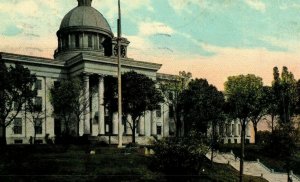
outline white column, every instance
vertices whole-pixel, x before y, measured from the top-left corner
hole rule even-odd
[[[100,135],[104,135],[105,133],[105,116],[104,99],[104,77],[101,75],[100,77],[99,75],[98,92],[98,122],[99,130],[98,130]]]
[[[152,111],[151,114],[151,134],[153,135],[157,135],[157,122],[156,119],[157,121],[156,115],[156,111]]]
[[[85,121],[85,113],[84,113],[80,115],[80,120],[78,126],[76,126],[78,130],[79,134],[79,136],[82,136],[84,134],[84,130],[85,126],[84,127],[85,123],[84,125]],[[85,89],[80,91],[83,96],[85,92]],[[83,110],[83,107],[85,106],[81,105],[80,106],[80,110]]]
[[[84,92],[85,96],[85,102],[87,102],[85,110],[84,127],[84,134],[91,134],[90,127],[91,129],[90,122],[90,111],[89,96],[90,96],[89,91],[89,76],[90,75],[86,74],[84,76],[85,94]]]
[[[96,39],[97,43],[97,50],[99,50],[100,44],[99,39],[99,35],[98,33],[96,37],[97,41]]]
[[[113,131],[112,130],[113,135],[117,135],[118,133],[118,114],[116,111],[113,115],[112,127]]]
[[[234,121],[234,136],[238,136],[238,121]]]
[[[139,126],[138,124],[139,128],[139,135],[145,135],[145,117],[143,116],[141,116],[138,122],[139,122]]]
[[[146,111],[145,114],[145,121],[144,119],[145,123],[145,128],[144,126],[145,130],[145,136],[151,136],[151,112],[150,111]]]
[[[72,48],[71,41],[71,36],[72,35],[68,34],[68,48]]]

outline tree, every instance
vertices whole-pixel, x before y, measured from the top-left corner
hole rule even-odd
[[[274,67],[273,71],[274,79],[272,85],[277,103],[277,114],[279,117],[279,127],[273,133],[272,138],[271,145],[280,146],[281,149],[284,149],[281,151],[276,149],[278,155],[278,153],[284,157],[286,161],[286,167],[289,179],[290,172],[289,174],[290,166],[290,161],[293,156],[295,152],[297,139],[299,138],[299,130],[295,128],[293,121],[293,116],[299,113],[299,84],[294,78],[293,73],[288,71],[288,68],[284,66],[282,69],[281,77],[278,68]]]
[[[223,107],[225,102],[224,100],[224,96],[222,92],[218,91],[216,87],[208,83],[206,79],[195,79],[190,82],[187,89],[182,92],[181,96],[181,100],[183,107],[183,114],[185,126],[185,135],[194,130],[203,135],[207,135],[208,126],[211,125],[211,134],[210,132],[211,140],[211,160],[213,165],[213,154],[217,137],[216,134],[216,127],[219,121],[223,121]]]
[[[190,82],[187,89],[182,92],[181,96],[181,100],[183,105],[185,129],[186,133],[190,132],[194,129],[201,133],[206,135],[209,122],[216,123],[222,115],[222,110],[224,102],[224,97],[222,92],[218,91],[216,87],[208,83],[206,79],[195,79]]]
[[[127,120],[127,116],[130,115],[132,119],[132,123],[127,121],[130,126],[132,133],[132,142],[135,143],[135,133],[138,122],[140,118],[144,113],[146,111],[151,111],[157,108],[159,103],[163,102],[163,97],[159,91],[156,87],[154,81],[148,77],[142,74],[139,74],[133,71],[123,73],[122,78],[122,95],[123,117]]]
[[[257,97],[255,100],[253,110],[252,110],[250,115],[250,119],[253,124],[255,141],[256,144],[257,138],[257,125],[268,112],[268,108],[269,104],[273,104],[270,101],[270,92],[269,87],[263,87],[262,89],[258,89],[257,92]]]
[[[118,94],[117,85],[118,81],[117,78],[110,76],[106,76],[104,80],[105,84],[104,97],[104,105],[108,112],[108,120],[110,123],[110,127],[111,125],[113,118],[113,113],[118,111]],[[109,130],[111,132],[112,129],[111,126]]]
[[[47,116],[46,115],[46,110],[43,110],[43,107],[40,102],[39,104],[37,101],[37,97],[29,97],[31,98],[27,98],[27,100],[25,104],[25,118],[32,123],[34,131],[33,142],[35,145],[36,141],[36,135],[41,132],[40,129],[42,127],[43,121]],[[35,90],[35,95],[37,95],[37,90]]]
[[[238,119],[240,122],[242,130],[241,133],[241,149],[240,170],[240,181],[243,181],[243,169],[244,155],[245,133],[246,127],[250,118],[255,110],[257,100],[260,96],[261,91],[263,88],[262,78],[256,76],[251,74],[247,74],[249,75],[230,76],[225,83],[225,92],[227,101],[229,105],[230,111],[230,115],[234,118]]]
[[[178,76],[176,76],[174,80],[162,81],[159,84],[160,89],[165,99],[165,103],[170,107],[170,105],[173,109],[174,113],[174,120],[176,127],[176,135],[177,137],[182,136],[182,128],[183,124],[181,118],[182,113],[182,109],[180,101],[180,95],[186,88],[189,81],[192,76],[191,72],[180,71]]]
[[[276,97],[275,92],[273,87],[265,86],[264,89],[265,94],[265,98],[267,105],[266,112],[271,118],[271,128],[272,134],[275,128],[275,119],[278,114],[278,103]]]
[[[79,124],[82,116],[86,113],[86,109],[89,104],[89,98],[85,98],[84,91],[84,86],[82,81],[78,77],[70,80],[61,80],[57,86],[53,85],[50,89],[50,93],[51,95],[50,100],[54,110],[53,112],[56,118],[60,118],[64,126],[64,130],[63,134],[67,137],[72,135],[71,130],[72,127],[76,126],[77,130],[75,133],[79,134]]]
[[[0,64],[0,122],[0,126],[1,130],[0,135],[0,145],[6,145],[6,129],[14,120],[17,116],[21,110],[23,105],[26,101],[27,98],[34,97],[35,93],[33,89],[33,85],[36,80],[36,76],[30,73],[29,69],[23,67],[22,65],[16,64],[15,67],[11,66],[8,69],[2,61]]]
[[[274,71],[273,76],[274,74],[274,80],[272,84],[277,102],[278,111],[279,120],[280,124],[283,124],[291,122],[291,118],[295,113],[296,109],[296,105],[298,101],[299,97],[297,93],[297,85],[293,75],[291,72],[289,72],[287,67],[283,67],[282,70],[281,77],[279,76],[279,72],[277,67],[274,67]]]

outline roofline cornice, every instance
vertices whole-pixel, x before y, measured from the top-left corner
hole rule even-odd
[[[31,64],[35,64],[48,66],[59,67],[61,68],[65,66],[64,65],[62,62],[57,61],[53,59],[44,58],[40,57],[36,57],[25,55],[16,54],[3,52],[0,52],[0,58],[4,60],[7,60],[17,62],[22,62]]]

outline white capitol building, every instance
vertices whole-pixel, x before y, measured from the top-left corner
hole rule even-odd
[[[58,47],[54,52],[54,59],[45,58],[21,55],[0,52],[0,61],[4,62],[8,65],[20,64],[28,68],[31,72],[37,76],[38,102],[42,105],[45,117],[43,117],[42,125],[37,128],[37,139],[41,143],[45,143],[45,136],[52,138],[61,134],[63,127],[59,119],[54,118],[52,113],[53,109],[49,99],[50,89],[56,82],[61,79],[79,76],[83,78],[86,90],[88,90],[86,97],[92,99],[86,113],[79,124],[79,128],[74,128],[74,131],[79,131],[79,136],[88,135],[103,140],[107,140],[108,136],[112,136],[111,141],[117,144],[118,126],[118,120],[117,113],[114,113],[112,118],[108,118],[107,111],[104,105],[104,89],[107,83],[106,76],[110,76],[117,77],[117,41],[107,21],[101,13],[91,6],[93,0],[78,0],[78,6],[73,9],[65,15],[57,32]],[[154,136],[159,137],[167,137],[175,133],[175,126],[173,118],[174,112],[169,112],[172,107],[166,104],[162,103],[160,109],[153,111],[146,111],[143,117],[140,119],[136,135],[136,139],[138,143],[146,143]],[[122,38],[121,43],[121,50],[122,72],[133,71],[143,74],[154,80],[161,81],[166,81],[174,79],[175,75],[169,75],[158,73],[162,65],[153,63],[138,61],[127,57],[127,48],[130,42],[126,38]],[[20,143],[29,143],[30,137],[34,136],[33,124],[27,120],[23,110],[17,117],[13,123],[6,128],[7,144]],[[233,122],[226,125],[225,130],[221,131],[224,143],[240,143],[239,122]],[[123,139],[124,143],[131,142],[131,128],[123,123]],[[250,139],[251,132],[249,128],[245,139]],[[96,90],[96,94],[90,94],[91,90]]]

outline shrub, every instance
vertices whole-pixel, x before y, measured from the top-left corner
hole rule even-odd
[[[198,173],[203,164],[205,158],[205,154],[208,152],[208,146],[204,145],[202,141],[194,137],[189,137],[187,138],[167,138],[160,141],[155,141],[153,148],[155,153],[153,162],[154,161],[153,165],[158,169],[168,175],[198,175]]]
[[[257,138],[256,136],[257,140],[256,143],[261,145],[265,145],[266,144],[271,140],[272,134],[270,131],[258,131],[257,134]]]

